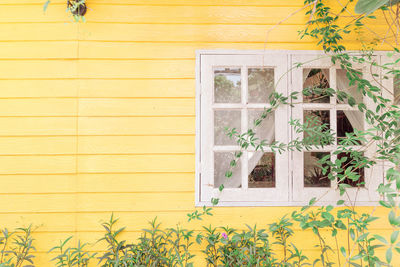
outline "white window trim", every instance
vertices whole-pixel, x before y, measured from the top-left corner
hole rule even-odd
[[[202,135],[201,114],[205,112],[201,110],[202,98],[204,99],[204,95],[202,91],[201,75],[204,75],[204,65],[201,64],[202,57],[206,56],[225,57],[227,59],[239,56],[247,57],[262,56],[262,58],[279,55],[288,59],[287,70],[292,64],[291,60],[292,56],[297,55],[304,57],[315,57],[319,55],[323,55],[323,51],[306,50],[308,51],[296,50],[270,50],[266,51],[262,50],[243,51],[239,50],[198,50],[196,53],[196,161],[195,206],[208,206],[212,205],[210,192],[203,194],[205,189],[201,184],[206,180],[210,180],[214,178],[213,174],[201,173],[205,165],[210,165],[211,158],[208,162],[201,162],[201,155],[206,150],[202,141],[204,142],[204,136]],[[255,200],[251,199],[247,201],[245,199],[235,200],[243,195],[238,194],[234,194],[230,196],[226,193],[227,189],[222,192],[218,206],[301,206],[306,204],[314,195],[294,199],[293,191],[298,190],[297,186],[293,183],[294,179],[293,174],[293,166],[288,163],[287,180],[287,188],[284,193],[287,193],[289,199],[275,201],[271,199],[264,199],[264,201]],[[376,195],[374,189],[371,195],[371,190],[367,190],[368,194],[357,199],[357,206],[376,206],[380,196]],[[321,205],[334,204],[339,198],[339,192],[333,192],[335,193],[316,204]],[[383,163],[377,165],[377,170],[373,173],[381,177],[376,185],[382,182],[384,173]],[[291,81],[293,74],[288,79],[287,88],[293,87]],[[259,192],[271,190],[272,189],[245,189]],[[379,57],[387,54],[383,51],[377,52],[374,54]],[[320,191],[314,196],[318,197],[321,195],[321,189],[317,189]],[[291,153],[287,156],[293,157],[295,153]],[[254,65],[247,62],[245,64],[241,63],[243,65]],[[233,65],[229,62],[221,65]],[[329,64],[329,62],[325,62],[321,67]],[[289,119],[292,109],[287,114]],[[208,93],[214,94],[211,89]],[[290,161],[287,161],[293,164],[294,160]],[[309,194],[315,193],[310,190]],[[213,135],[213,131],[208,135]],[[231,189],[232,193],[236,189]],[[276,174],[277,180],[279,174]],[[218,62],[219,66],[222,63]]]

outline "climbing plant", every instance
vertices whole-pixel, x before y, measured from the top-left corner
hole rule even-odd
[[[298,32],[301,39],[313,39],[331,61],[345,71],[350,86],[356,86],[357,91],[374,103],[373,107],[368,107],[362,102],[358,102],[353,95],[335,88],[329,88],[323,93],[330,97],[334,96],[340,101],[346,102],[363,113],[368,127],[363,130],[355,130],[339,140],[333,155],[349,155],[331,162],[330,155],[319,159],[320,172],[332,181],[337,181],[337,187],[330,190],[339,190],[341,198],[336,203],[341,209],[334,209],[334,205],[315,207],[322,196],[313,197],[308,204],[298,211],[292,213],[290,217],[294,222],[298,222],[301,228],[311,230],[317,237],[320,256],[314,263],[318,262],[324,266],[342,265],[363,266],[391,266],[394,253],[400,253],[400,243],[398,239],[400,231],[399,201],[400,185],[400,108],[390,89],[385,86],[385,81],[391,79],[397,81],[400,76],[400,52],[397,46],[399,27],[398,17],[399,1],[374,1],[359,0],[355,6],[355,13],[351,11],[354,1],[337,1],[340,10],[333,10],[326,0],[305,0],[303,8],[308,19],[304,29]],[[298,101],[298,92],[287,96],[273,92],[269,98],[270,107],[266,109],[247,132],[241,134],[236,128],[226,128],[226,135],[235,140],[242,150],[251,147],[256,150],[263,151],[267,148],[278,154],[284,151],[309,151],[311,147],[320,148],[334,143],[336,133],[326,130],[330,127],[326,123],[316,124],[310,116],[303,122],[293,119],[288,122],[294,132],[304,134],[305,138],[296,138],[288,143],[276,142],[269,143],[256,137],[256,132],[262,121],[281,105],[302,105]],[[376,204],[387,210],[387,221],[393,231],[387,236],[378,235],[369,230],[372,223],[380,217],[374,216],[375,209],[370,213],[360,213],[357,208],[357,199],[351,199],[347,193],[351,184],[359,188],[365,184],[360,173],[361,169],[372,169],[382,161],[386,161],[385,180],[376,190],[382,198]],[[376,33],[371,26],[376,20],[375,12],[383,12],[387,27],[384,33]],[[375,50],[381,43],[392,50],[386,54],[386,64],[376,61],[374,55]],[[225,173],[226,179],[230,179],[243,153],[238,151]],[[361,63],[370,66],[370,70],[377,69],[376,73],[371,73],[372,80],[363,77],[356,65]],[[346,46],[355,36],[360,48],[357,52],[350,51]],[[320,87],[303,90],[303,95],[321,94]],[[377,146],[372,155],[365,155],[362,150],[372,145]],[[306,63],[297,61],[291,69],[301,68]],[[339,242],[339,233],[347,235],[347,242]],[[216,197],[210,201],[217,206],[220,199]],[[378,256],[377,250],[385,250],[384,257]],[[334,239],[333,244],[327,242],[328,236]],[[351,149],[355,145],[359,145],[362,149]],[[224,191],[223,183],[218,190]]]

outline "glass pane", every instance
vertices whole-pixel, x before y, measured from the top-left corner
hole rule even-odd
[[[248,188],[270,188],[275,187],[275,157],[274,153],[270,152],[266,153],[258,152],[249,152],[249,170],[250,174],[248,176]]]
[[[340,160],[344,160],[343,161],[341,165],[342,172],[338,172],[338,177],[339,183],[347,184],[353,187],[363,187],[365,186],[365,182],[364,167],[357,165],[360,161],[360,159],[352,158],[351,154],[349,153],[341,153],[336,157]],[[350,167],[352,167],[352,173],[356,175],[354,179],[350,179],[347,177],[343,177],[345,170]]]
[[[329,166],[327,164],[321,165],[318,161],[324,157],[331,154],[328,152],[304,152],[304,187],[330,187],[330,181],[328,177],[329,170]],[[323,168],[327,169],[327,173],[323,174]],[[330,161],[330,156],[329,159]]]
[[[329,79],[329,69],[314,69],[308,68],[303,70],[303,103],[329,103],[331,98],[327,94],[325,89],[330,88]]]
[[[326,125],[326,127],[327,131],[330,127],[330,114],[329,110],[305,110],[303,114],[304,118],[303,116],[304,123],[305,125],[308,121],[308,128],[322,125]],[[304,138],[309,137],[309,135],[306,131],[304,134]]]
[[[238,133],[242,132],[241,131],[241,112],[238,110],[214,110],[214,145],[235,145],[236,143],[235,139],[228,137],[226,133],[226,128],[230,129],[235,128]]]
[[[394,103],[398,105],[400,104],[400,74],[397,74],[396,76],[395,74],[393,86],[394,88]]]
[[[271,143],[276,140],[275,139],[275,134],[274,123],[275,119],[274,116],[274,112],[265,115],[267,115],[263,120],[262,117],[264,110],[249,109],[248,112],[248,129],[252,129],[256,132],[256,137],[260,139],[261,140],[267,140],[267,143]],[[261,123],[256,126],[255,127],[255,123],[259,121],[261,119]]]
[[[355,128],[356,129],[360,131],[364,129],[363,125],[364,119],[363,113],[359,111],[337,111],[337,131],[338,143],[339,143],[341,139],[345,138],[347,132],[348,133],[353,133]],[[356,143],[353,145],[358,145],[361,143]]]
[[[217,103],[241,103],[241,68],[215,68],[214,71],[214,101]]]
[[[264,69],[256,68],[248,68],[248,103],[267,103],[268,99],[270,95],[274,90],[274,69],[269,68],[262,68]]]
[[[363,97],[362,93],[358,90],[357,89],[357,84],[351,84],[350,86],[350,81],[346,75],[347,71],[342,69],[337,69],[336,72],[337,78],[336,76],[337,88],[339,91],[343,91],[353,96],[357,104],[363,102]],[[337,100],[337,103],[348,103],[348,99],[344,99],[344,101]]]
[[[240,159],[236,166],[232,167],[230,166],[231,160],[235,159],[234,152],[214,152],[214,187],[217,188],[223,183],[225,188],[241,188],[241,168]],[[225,175],[227,171],[232,171],[232,175],[229,179]]]

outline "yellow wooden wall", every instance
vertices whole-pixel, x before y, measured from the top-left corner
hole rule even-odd
[[[65,11],[65,0],[53,0],[45,15],[42,9],[44,0],[0,0],[0,226],[11,228],[32,223],[39,227],[35,232],[38,266],[49,266],[47,250],[60,240],[71,235],[87,241],[93,241],[101,236],[102,230],[99,224],[114,212],[128,228],[124,238],[135,238],[150,219],[156,216],[167,226],[174,226],[177,221],[186,222],[186,214],[194,210],[195,152],[195,49],[263,49],[265,43],[266,49],[316,49],[310,40],[299,41],[297,31],[303,28],[306,19],[301,12],[284,22],[266,37],[267,30],[302,6],[303,0],[88,0],[87,23],[74,23]],[[237,227],[257,223],[261,228],[294,208],[216,208],[207,223]],[[307,252],[314,252],[310,242],[305,242],[309,233],[300,231],[295,238]],[[200,230],[200,224],[195,222],[189,226]],[[97,245],[90,248],[94,251],[102,248]],[[384,233],[388,231],[384,226],[379,226]]]

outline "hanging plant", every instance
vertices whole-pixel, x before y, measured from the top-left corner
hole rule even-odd
[[[67,11],[71,13],[74,18],[74,20],[78,22],[80,20],[85,21],[84,15],[86,14],[87,8],[86,4],[86,0],[67,0]],[[49,0],[47,0],[44,5],[43,8],[44,12],[46,11],[51,1]]]
[[[85,1],[86,0],[68,0],[67,5],[68,10],[70,11],[76,21],[79,21],[81,18],[83,22],[84,20],[85,22],[84,15],[86,14],[87,8]]]

